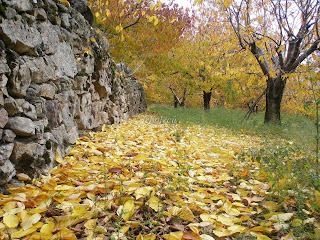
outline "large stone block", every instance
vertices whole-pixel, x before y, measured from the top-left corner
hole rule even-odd
[[[6,126],[8,128],[14,131],[14,133],[18,136],[31,136],[35,135],[35,125],[31,119],[23,117],[12,117],[11,119],[10,117]]]
[[[55,74],[55,67],[52,61],[51,56],[43,56],[45,57],[35,58],[25,57],[24,59],[26,62],[30,71],[31,81],[35,83],[44,83],[49,81],[50,80],[57,80],[57,76]]]
[[[39,48],[42,42],[41,36],[38,30],[34,27],[30,26],[22,20],[22,17],[18,15],[16,20],[12,20],[4,19],[0,25],[0,36],[3,42],[9,47],[15,51],[21,54],[27,53],[35,56],[39,55]],[[26,0],[22,0],[19,2],[29,2]]]
[[[62,78],[68,77],[73,78],[76,76],[77,72],[75,57],[70,46],[70,45],[65,42],[62,42],[57,48],[57,49],[56,53],[52,56],[52,60],[56,68],[56,73],[55,73],[57,77]]]
[[[26,92],[31,82],[31,78],[30,69],[28,64],[25,60],[24,58],[19,58],[17,61],[17,65],[12,69],[12,73],[10,76],[9,80],[9,84],[10,88],[8,88],[9,92],[12,96],[22,97],[26,95]]]
[[[5,3],[9,6],[10,6],[18,11],[31,11],[33,8],[33,6],[31,2],[29,1],[31,0],[3,0],[4,4]]]
[[[9,117],[8,119],[8,114],[6,110],[4,108],[0,108],[0,128],[5,128],[3,127],[7,124]]]
[[[56,89],[55,85],[51,84],[43,84],[41,85],[40,96],[46,99],[52,100],[53,99],[54,99],[56,91]]]
[[[14,165],[8,160],[6,161],[5,161],[3,165],[0,165],[0,185],[3,185],[9,182],[12,178],[12,177],[16,175],[16,171]]]
[[[4,107],[8,113],[8,115],[12,117],[13,116],[14,116],[19,113],[23,111],[22,110],[21,107],[20,107],[15,99],[11,97],[9,97],[4,100]]]
[[[14,145],[13,143],[8,143],[10,144],[6,144],[0,145],[0,166],[2,165],[8,160],[12,153]]]
[[[13,164],[15,164],[17,170],[18,169],[23,171],[21,172],[27,172],[25,173],[33,172],[32,176],[33,174],[34,176],[34,169],[35,165],[38,160],[38,159],[42,157],[44,153],[44,146],[37,143],[29,140],[27,139],[17,139],[14,144],[13,152],[12,153],[10,159]]]

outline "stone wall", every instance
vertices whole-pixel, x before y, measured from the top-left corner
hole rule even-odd
[[[34,177],[49,170],[53,166],[56,151],[62,157],[75,142],[80,132],[86,130],[98,130],[102,124],[116,124],[146,110],[146,106],[143,88],[131,75],[131,70],[121,63],[117,64],[111,59],[108,49],[108,42],[101,32],[87,22],[84,16],[88,16],[88,7],[83,16],[75,8],[66,6],[58,1],[46,0],[0,0],[1,5],[0,16],[0,186],[6,184],[18,173],[22,172]]]

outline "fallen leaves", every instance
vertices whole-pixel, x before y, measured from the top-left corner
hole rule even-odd
[[[172,240],[198,240],[233,239],[239,235],[254,237],[261,240],[281,236],[282,231],[308,224],[316,226],[316,234],[320,234],[320,225],[316,218],[310,217],[308,221],[299,219],[294,212],[280,212],[278,203],[273,200],[267,180],[266,172],[261,171],[255,162],[241,162],[234,157],[234,153],[259,143],[260,139],[243,135],[238,137],[225,133],[221,129],[207,128],[199,126],[182,126],[175,124],[147,124],[141,117],[123,123],[121,126],[105,127],[102,132],[88,134],[80,138],[64,159],[56,153],[57,166],[51,170],[50,174],[18,188],[8,188],[12,195],[0,195],[0,239],[39,239],[126,239],[147,240],[163,239]],[[306,202],[306,212],[314,212],[312,204]],[[31,181],[25,174],[19,174],[19,179],[23,181]],[[320,193],[315,192],[317,202],[320,198]],[[288,204],[295,204],[288,198]]]

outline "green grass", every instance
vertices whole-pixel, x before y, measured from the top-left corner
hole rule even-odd
[[[292,141],[298,146],[309,149],[311,151],[315,149],[315,125],[314,121],[302,116],[286,114],[282,114],[282,125],[276,125],[264,124],[264,113],[252,114],[248,121],[242,119],[246,113],[246,110],[242,109],[226,109],[222,107],[211,108],[209,112],[205,112],[203,109],[195,108],[184,109],[161,106],[155,106],[148,109],[149,112],[158,114],[167,118],[171,118],[176,117],[177,121],[183,124],[196,124],[217,126],[227,128],[235,133],[243,133],[257,135],[264,138],[280,138]]]

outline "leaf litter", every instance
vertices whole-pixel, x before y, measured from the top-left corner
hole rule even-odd
[[[10,195],[0,195],[0,239],[59,239],[72,240],[76,239],[151,240],[159,239],[176,240],[199,240],[236,239],[238,235],[258,240],[279,239],[293,239],[292,227],[303,224],[300,219],[295,218],[295,212],[279,212],[279,205],[270,189],[267,173],[259,169],[259,163],[252,161],[241,162],[235,157],[235,153],[244,151],[262,142],[261,138],[245,135],[235,136],[224,129],[194,125],[185,126],[178,124],[154,124],[144,121],[146,115],[142,115],[116,126],[103,127],[101,132],[84,134],[63,160],[56,154],[57,166],[51,170],[49,174],[21,187],[9,187]],[[31,181],[27,175],[21,174],[17,177],[23,181]],[[318,226],[317,220],[313,218],[313,225]]]

